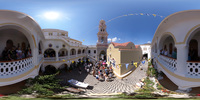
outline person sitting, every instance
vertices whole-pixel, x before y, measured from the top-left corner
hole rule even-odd
[[[163,53],[163,49],[162,50],[161,48],[160,53],[162,56],[164,52]]]
[[[20,59],[22,59],[22,52],[19,46],[17,50],[16,51],[18,61]]]
[[[164,54],[166,57],[168,54],[167,49],[165,49]]]
[[[172,53],[172,58],[176,59],[177,57],[177,51],[175,47],[174,50]]]
[[[8,60],[8,49],[9,48],[5,47],[2,53],[2,60],[4,61]]]

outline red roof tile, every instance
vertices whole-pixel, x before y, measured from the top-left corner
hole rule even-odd
[[[140,45],[135,45],[136,48],[140,47],[138,46]]]
[[[112,45],[113,43],[114,47],[119,47],[117,46],[124,47],[125,47],[130,43],[132,42],[120,43],[116,43],[112,42]]]

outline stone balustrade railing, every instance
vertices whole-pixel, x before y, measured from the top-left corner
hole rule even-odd
[[[177,64],[177,60],[173,58],[167,56],[161,55],[159,57],[159,61],[167,68],[172,71],[176,71],[177,70],[177,66],[176,68]]]
[[[187,71],[187,76],[190,77],[195,78],[199,78],[200,74],[200,61],[187,61],[187,69],[186,67]]]
[[[59,59],[59,61],[68,60],[68,56],[60,56]]]
[[[70,55],[70,59],[76,58],[76,55]]]
[[[56,57],[47,57],[43,59],[45,60],[43,61],[56,61]]]
[[[39,63],[40,63],[44,57],[43,56],[41,53],[40,56],[39,54],[37,58],[38,62]]]
[[[26,72],[32,68],[34,67],[33,62],[33,57],[28,57],[30,58],[20,59],[22,60],[7,61],[0,61],[0,78],[7,78],[17,76]]]

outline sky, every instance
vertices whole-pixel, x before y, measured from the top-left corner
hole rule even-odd
[[[39,24],[42,29],[59,29],[63,30],[68,31],[69,37],[81,41],[85,45],[96,45],[97,41],[97,37],[99,21],[103,19],[106,21],[108,36],[108,41],[111,41],[119,43],[129,42],[130,41],[137,45],[139,44],[150,43],[157,28],[161,21],[166,17],[176,12],[187,10],[200,9],[200,0],[0,0],[0,9],[5,10],[12,10],[21,12],[29,15]]]

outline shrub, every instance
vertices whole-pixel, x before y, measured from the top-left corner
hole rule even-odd
[[[154,89],[153,84],[154,86],[154,82],[152,82],[148,77],[144,80],[145,86],[144,84],[143,88],[140,89],[136,92],[146,93],[150,93],[156,90]]]
[[[148,66],[151,66],[153,64],[150,62],[148,62]]]
[[[55,73],[57,74],[47,75],[41,76],[37,76],[33,79],[28,79],[26,84],[27,84],[26,88],[19,92],[19,94],[29,94],[36,93],[42,95],[52,95],[55,93],[53,92],[58,92],[63,89],[64,89],[64,88],[60,86],[59,82],[61,81],[55,78],[55,76],[60,72]]]
[[[156,77],[158,77],[158,72],[155,68],[151,67],[148,67],[147,74],[147,76],[154,77],[158,78]]]

